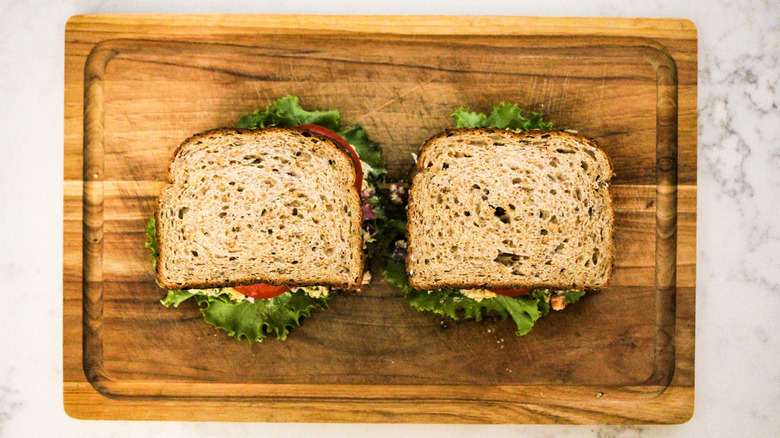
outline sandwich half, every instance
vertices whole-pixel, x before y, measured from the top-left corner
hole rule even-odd
[[[574,133],[554,130],[537,115],[525,119],[516,105],[501,104],[488,117],[460,110],[455,115],[462,127],[443,132],[426,141],[421,148],[409,194],[404,254],[407,297],[415,307],[455,318],[464,317],[479,319],[493,310],[503,317],[511,316],[518,325],[518,335],[527,333],[539,317],[577,301],[586,291],[604,288],[611,277],[614,254],[613,236],[614,216],[608,185],[614,171],[607,155],[595,142]],[[396,264],[389,270],[391,278],[400,281]]]
[[[360,192],[356,184],[356,165],[350,154],[329,138],[298,128],[271,127],[257,130],[219,129],[198,134],[185,141],[176,152],[170,167],[170,183],[162,190],[157,216],[157,233],[158,249],[157,277],[159,284],[168,289],[195,289],[242,286],[260,283],[273,285],[355,287],[361,283],[364,265]]]
[[[577,135],[561,131],[517,132],[493,128],[462,128],[444,132],[427,141],[421,151],[409,196],[407,231],[409,243],[406,263],[410,286],[419,289],[459,288],[512,289],[597,289],[606,285],[612,271],[613,247],[612,243],[613,213],[607,185],[613,171],[606,155],[594,142]]]
[[[176,307],[190,299],[196,301],[207,322],[228,332],[230,336],[255,342],[273,334],[281,340],[316,308],[328,308],[328,300],[339,291],[358,289],[371,279],[365,267],[386,224],[382,200],[376,187],[383,179],[384,163],[378,144],[370,140],[365,130],[357,124],[344,129],[337,111],[305,111],[294,96],[285,96],[264,109],[243,116],[235,128],[216,129],[193,135],[178,147],[169,168],[168,182],[162,189],[155,215],[149,222],[147,232],[158,284],[169,291],[161,304]]]

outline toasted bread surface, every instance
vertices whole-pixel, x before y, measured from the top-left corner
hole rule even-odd
[[[293,286],[322,285],[338,287],[356,287],[361,279],[364,265],[361,202],[355,183],[355,165],[349,154],[331,140],[301,129],[272,127],[258,130],[218,129],[197,134],[183,142],[176,151],[169,168],[169,183],[162,190],[156,215],[159,252],[157,276],[160,285],[169,289],[198,289],[262,283]]]
[[[517,132],[492,128],[467,128],[446,131],[428,140],[422,147],[409,196],[407,231],[408,237],[407,275],[410,285],[416,289],[463,288],[509,289],[514,288],[594,289],[604,288],[611,276],[614,256],[613,232],[614,214],[608,186],[613,170],[607,155],[596,143],[581,136],[562,131]]]

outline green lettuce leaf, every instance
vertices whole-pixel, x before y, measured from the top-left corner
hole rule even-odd
[[[370,165],[373,169],[369,175],[376,177],[386,173],[385,164],[379,144],[368,137],[368,133],[361,125],[357,124],[343,130],[339,129],[336,132],[350,144],[355,148],[355,150],[362,161]]]
[[[510,316],[517,326],[517,335],[525,335],[531,330],[537,320],[546,313],[539,306],[545,301],[532,297],[514,297],[498,296],[477,301],[462,294],[454,289],[444,289],[429,291],[412,290],[406,293],[406,297],[411,305],[421,311],[428,311],[457,320],[462,319],[472,319],[479,321],[491,313],[498,316],[503,320]]]
[[[152,216],[147,223],[147,227],[146,231],[147,241],[145,244],[145,247],[151,250],[152,262],[154,268],[156,269],[157,260],[158,256],[158,248],[156,234],[156,225],[155,218],[156,217]]]
[[[417,290],[408,285],[404,262],[387,258],[383,273],[384,278],[390,283],[404,292],[407,299],[412,306],[421,311],[428,311],[457,320],[462,319],[473,319],[479,322],[486,316],[492,313],[504,320],[511,317],[517,327],[517,335],[521,336],[527,334],[533,327],[536,321],[550,312],[550,296],[554,293],[564,293],[566,305],[577,302],[587,292],[578,290],[555,291],[547,289],[536,289],[527,295],[512,297],[500,295],[478,301],[464,295],[456,289],[442,289],[429,291]]]
[[[160,302],[167,307],[173,306],[175,308],[179,306],[183,302],[192,297],[196,295],[196,293],[184,290],[169,290],[166,297]]]
[[[482,113],[471,112],[468,108],[459,108],[451,115],[456,121],[456,127],[460,128],[465,127],[492,127],[506,129],[527,131],[532,130],[546,130],[553,129],[553,122],[545,122],[541,114],[533,112],[531,112],[529,117],[524,117],[522,109],[516,104],[501,103],[498,105],[494,106],[488,116]]]
[[[279,340],[286,340],[290,328],[300,326],[302,318],[310,316],[312,310],[318,308],[327,309],[330,296],[326,297],[314,298],[299,290],[294,292],[287,292],[271,299],[256,299],[254,303],[247,301],[232,301],[223,297],[214,297],[196,293],[196,299],[207,322],[216,327],[227,331],[230,336],[239,340],[246,338],[250,343],[259,341],[272,334]]]
[[[392,219],[388,220],[388,226],[393,229],[397,231],[401,236],[405,236],[406,234],[406,223],[408,223],[404,220],[398,219]]]
[[[329,129],[335,132],[341,131],[341,119],[338,111],[305,111],[300,105],[298,97],[289,95],[275,101],[272,105],[263,110],[257,109],[253,113],[242,116],[236,125],[237,128],[249,129],[258,128],[264,128],[270,126],[277,126],[288,127],[309,124],[315,124]]]
[[[406,275],[405,266],[403,262],[393,259],[387,258],[383,273],[384,278],[391,284],[397,288],[401,289],[406,295],[416,291],[408,283]]]
[[[544,313],[539,308],[540,300],[536,298],[522,297],[509,297],[499,295],[486,301],[494,301],[497,307],[503,307],[512,318],[517,326],[517,335],[521,336],[527,334],[533,327],[535,323]]]
[[[568,304],[572,304],[577,302],[587,293],[584,291],[570,290],[566,290],[568,291],[565,291],[566,296],[565,297],[565,303]]]
[[[536,321],[550,312],[550,296],[554,293],[564,293],[566,305],[577,302],[587,292],[574,290],[560,291],[552,291],[548,289],[535,289],[528,295],[513,297],[499,295],[492,298],[487,298],[477,301],[462,294],[456,289],[442,289],[429,291],[417,290],[409,285],[406,275],[405,266],[403,262],[387,258],[383,273],[384,278],[390,283],[404,292],[407,299],[412,306],[421,311],[428,311],[457,320],[462,319],[472,319],[479,321],[491,314],[498,316],[503,320],[511,317],[517,327],[517,335],[521,336],[527,334],[533,327]]]
[[[456,119],[456,128],[482,127],[486,126],[487,117],[483,114],[469,111],[469,109],[461,107],[450,116]]]
[[[538,308],[542,314],[542,317],[546,315],[550,312],[551,308],[549,301],[550,292],[546,289],[536,289],[531,292],[532,297],[538,300]]]

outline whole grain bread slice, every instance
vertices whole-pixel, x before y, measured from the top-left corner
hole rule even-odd
[[[176,151],[169,168],[169,183],[162,190],[156,215],[159,256],[157,267],[157,278],[160,285],[168,289],[199,289],[260,283],[296,286],[319,285],[349,288],[359,285],[364,267],[361,202],[355,183],[356,167],[349,153],[329,139],[301,129],[273,127],[259,130],[218,129],[196,134],[182,143]]]
[[[414,288],[428,290],[448,287],[504,289],[511,288],[596,289],[604,287],[611,277],[614,255],[613,233],[614,213],[607,185],[614,171],[606,154],[596,143],[581,136],[561,131],[543,131],[519,132],[490,128],[466,128],[446,131],[428,140],[422,147],[409,195],[407,231],[408,237],[407,271],[409,283]]]

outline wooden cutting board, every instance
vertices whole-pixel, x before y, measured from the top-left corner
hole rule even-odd
[[[64,401],[67,414],[84,419],[483,423],[680,423],[692,417],[694,395],[694,304],[695,296],[697,35],[692,23],[684,20],[485,17],[321,16],[102,16],[74,16],[66,27],[64,217]],[[204,322],[194,302],[169,310],[158,303],[165,293],[156,286],[148,252],[144,247],[146,220],[151,217],[173,148],[194,132],[233,124],[239,116],[289,93],[299,96],[306,109],[339,109],[346,124],[360,123],[383,145],[391,181],[407,181],[414,153],[425,139],[454,123],[448,116],[461,105],[483,112],[500,101],[513,102],[599,141],[613,160],[616,175],[610,188],[616,210],[616,267],[610,288],[540,320],[528,336],[516,337],[511,321],[450,321],[412,309],[399,292],[382,279],[378,263],[371,268],[375,278],[364,293],[338,295],[328,311],[317,311],[285,341],[238,342]]]

